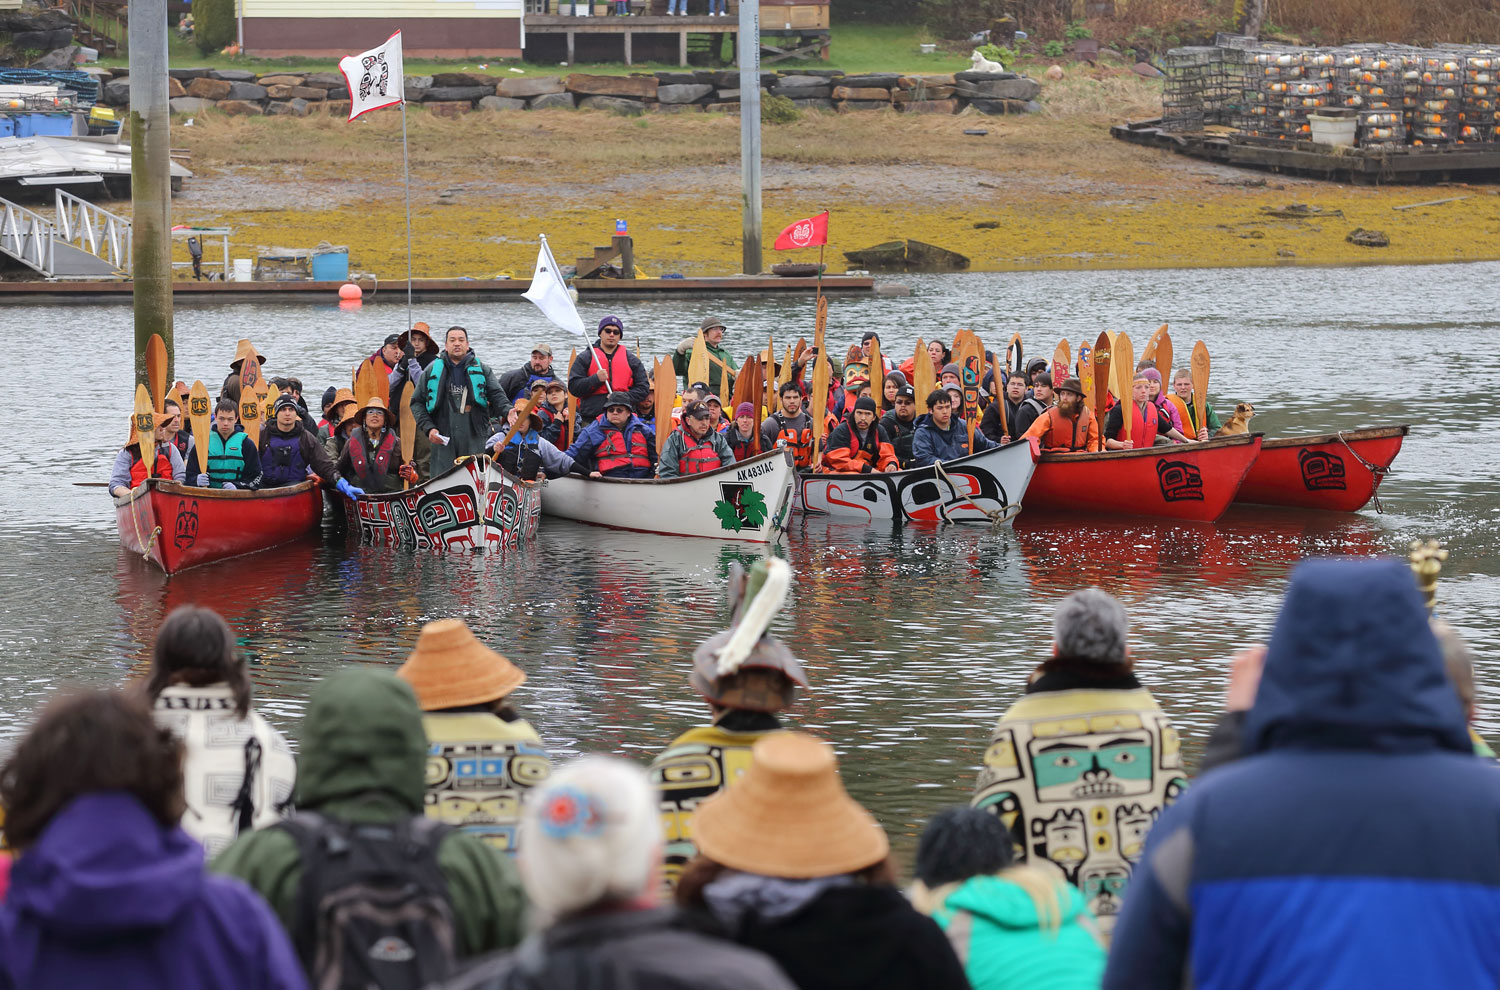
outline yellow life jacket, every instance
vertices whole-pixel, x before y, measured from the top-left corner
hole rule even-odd
[[[517,850],[521,805],[526,792],[544,782],[551,773],[547,750],[531,725],[523,720],[508,722],[492,714],[481,712],[423,714],[423,725],[429,744],[425,778],[425,811],[428,816],[471,832],[493,847],[512,854]]]

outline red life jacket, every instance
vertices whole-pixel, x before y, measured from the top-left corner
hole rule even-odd
[[[626,467],[649,468],[651,463],[648,451],[646,433],[639,429],[632,430],[627,450],[624,430],[608,426],[604,430],[603,438],[596,450],[596,469],[603,475],[613,470]]]
[[[1136,449],[1148,448],[1153,445],[1158,432],[1160,421],[1158,411],[1155,405],[1149,402],[1146,405],[1146,412],[1144,418],[1139,407],[1132,401],[1128,407],[1132,417],[1131,440],[1132,447]],[[1124,440],[1123,433],[1115,439]]]
[[[678,472],[683,476],[698,474],[716,470],[721,467],[720,455],[715,449],[711,438],[712,434],[707,434],[700,440],[695,439],[684,427],[682,431],[684,438],[685,448],[679,459]]]
[[[590,347],[590,374],[606,373],[607,382],[595,389],[592,395],[605,395],[612,391],[628,391],[634,381],[628,361],[628,352],[622,343],[607,359],[601,347]]]
[[[389,430],[382,430],[383,435],[376,447],[373,458],[373,474],[377,477],[384,476],[390,473],[390,465],[397,447],[397,436]],[[356,439],[351,435],[349,446],[352,466],[357,478],[366,479],[372,476],[371,459],[366,456],[367,442],[363,433],[363,426],[357,429],[363,435]]]
[[[169,455],[165,451],[165,445],[159,445],[156,449],[156,457],[152,472],[153,477],[172,480],[173,474]],[[146,479],[145,472],[145,466],[140,454],[140,448],[138,444],[133,447],[133,459],[130,473],[131,487],[140,486]]]
[[[813,436],[810,417],[805,418],[808,425],[799,430],[788,425],[788,421],[783,411],[778,410],[771,417],[776,423],[778,430],[777,439],[786,442],[793,454],[795,467],[806,468],[811,466],[812,456]],[[799,418],[806,417],[806,413],[799,413]]]

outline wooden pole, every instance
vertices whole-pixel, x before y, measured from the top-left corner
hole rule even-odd
[[[762,269],[761,131],[759,0],[739,0],[738,54],[740,86],[742,182],[742,252],[743,272],[748,275],[758,275]]]
[[[171,250],[170,122],[168,96],[168,41],[165,0],[135,0],[128,9],[129,58],[132,87],[127,123],[131,146],[132,256],[135,380],[139,385],[147,382],[147,347],[153,334],[161,335],[168,359],[167,380],[171,380],[174,349]]]

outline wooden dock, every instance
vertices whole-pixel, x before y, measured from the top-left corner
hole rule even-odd
[[[565,13],[549,14],[529,13],[524,16],[525,35],[564,36],[566,45],[566,59],[570,66],[577,63],[580,35],[592,40],[606,35],[621,38],[621,54],[626,65],[635,65],[638,38],[651,46],[646,61],[662,61],[663,41],[675,38],[675,51],[679,66],[688,66],[689,36],[708,36],[711,43],[729,34],[738,52],[738,3],[732,3],[724,16],[688,15],[670,16],[660,12],[646,12],[624,16],[571,16]],[[762,5],[760,27],[763,66],[794,58],[829,58],[829,33],[826,1],[802,0],[797,5],[775,4]],[[654,11],[665,8],[665,0],[649,0],[644,9]],[[602,56],[597,50],[585,51],[585,62]],[[560,11],[568,9],[568,0],[557,0]],[[708,1],[693,0],[695,6]]]
[[[1139,145],[1160,148],[1222,164],[1362,184],[1418,184],[1434,182],[1500,179],[1500,144],[1482,144],[1387,148],[1336,148],[1307,141],[1287,141],[1254,137],[1228,132],[1181,133],[1162,130],[1160,119],[1123,123],[1110,128],[1113,137]]]
[[[575,282],[580,302],[672,298],[708,298],[730,300],[739,297],[810,297],[817,291],[817,279],[768,276],[661,279],[592,279]],[[260,282],[176,281],[173,288],[174,304],[262,303],[267,304],[336,304],[342,282],[308,281],[266,281]],[[0,305],[131,303],[132,282],[25,282],[0,282]],[[415,279],[412,284],[414,300],[424,303],[523,302],[522,295],[530,286],[530,280]],[[906,287],[887,283],[878,288],[872,277],[835,275],[822,278],[823,294],[837,296],[909,295]],[[355,281],[364,289],[364,303],[406,303],[406,281]]]

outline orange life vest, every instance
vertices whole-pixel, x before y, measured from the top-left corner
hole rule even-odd
[[[611,391],[628,391],[633,383],[633,378],[628,361],[628,352],[622,344],[610,355],[606,356],[600,347],[590,347],[591,360],[590,367],[590,374],[606,373],[607,382],[594,389],[593,395],[605,395]]]
[[[777,439],[786,442],[793,454],[795,467],[806,468],[811,466],[812,457],[813,433],[811,427],[811,420],[806,413],[799,413],[799,418],[804,418],[808,425],[799,430],[789,426],[784,412],[779,410],[771,415],[778,428]]]
[[[602,440],[596,450],[596,469],[602,474],[625,467],[650,468],[650,462],[645,431],[638,428],[632,430],[627,448],[624,431],[620,429],[606,428]]]
[[[1075,420],[1067,417],[1057,406],[1048,408],[1043,418],[1047,425],[1040,438],[1041,447],[1047,450],[1057,450],[1078,451],[1087,449],[1089,428],[1093,421],[1093,412],[1085,406],[1081,408],[1079,417]]]
[[[156,449],[156,456],[152,471],[152,477],[172,480],[173,474],[170,459],[163,446],[159,445]],[[134,447],[134,454],[130,473],[131,487],[140,486],[146,479],[144,462],[140,454],[140,448],[138,444]]]
[[[1169,393],[1166,398],[1177,408],[1183,428],[1183,433],[1190,439],[1196,439],[1198,430],[1190,410],[1188,403],[1174,393]]]

